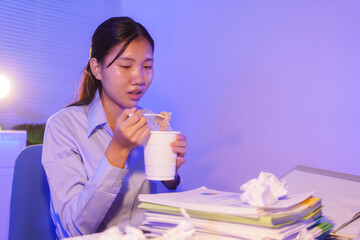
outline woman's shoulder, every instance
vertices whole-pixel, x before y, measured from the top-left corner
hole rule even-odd
[[[69,106],[71,107],[66,107],[57,112],[50,117],[47,122],[47,125],[61,124],[72,123],[76,122],[82,119],[87,118],[87,106]]]

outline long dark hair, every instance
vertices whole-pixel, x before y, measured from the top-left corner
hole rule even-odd
[[[150,44],[154,52],[154,41],[146,29],[140,24],[128,17],[113,17],[100,24],[93,34],[91,43],[89,60],[84,70],[81,83],[78,94],[78,100],[74,103],[73,103],[68,106],[80,106],[89,104],[93,99],[98,89],[101,93],[102,87],[101,81],[97,80],[93,74],[90,67],[90,61],[92,57],[98,60],[96,61],[102,62],[112,48],[122,43],[124,44],[116,56],[107,67],[109,67],[126,49],[129,44],[135,39],[141,37],[145,38]]]

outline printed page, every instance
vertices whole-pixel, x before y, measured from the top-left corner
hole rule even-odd
[[[206,188],[206,186],[193,190],[175,193],[147,194],[140,194],[139,199],[140,201],[188,209],[202,211],[224,214],[253,217],[266,215],[266,209],[250,206],[240,200],[241,193],[225,192]],[[311,196],[312,192],[308,193],[294,194],[288,196],[277,203],[267,208],[273,213],[276,210],[282,211],[287,208],[291,207],[305,200]]]

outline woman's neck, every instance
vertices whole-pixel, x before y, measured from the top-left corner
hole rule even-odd
[[[114,130],[115,125],[117,117],[122,113],[123,109],[114,103],[110,101],[107,101],[105,98],[101,97],[101,102],[103,106],[108,123],[112,131]]]

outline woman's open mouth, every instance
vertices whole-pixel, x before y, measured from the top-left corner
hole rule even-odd
[[[131,100],[135,101],[139,101],[142,95],[142,91],[131,91],[133,92],[128,92],[128,95]]]

